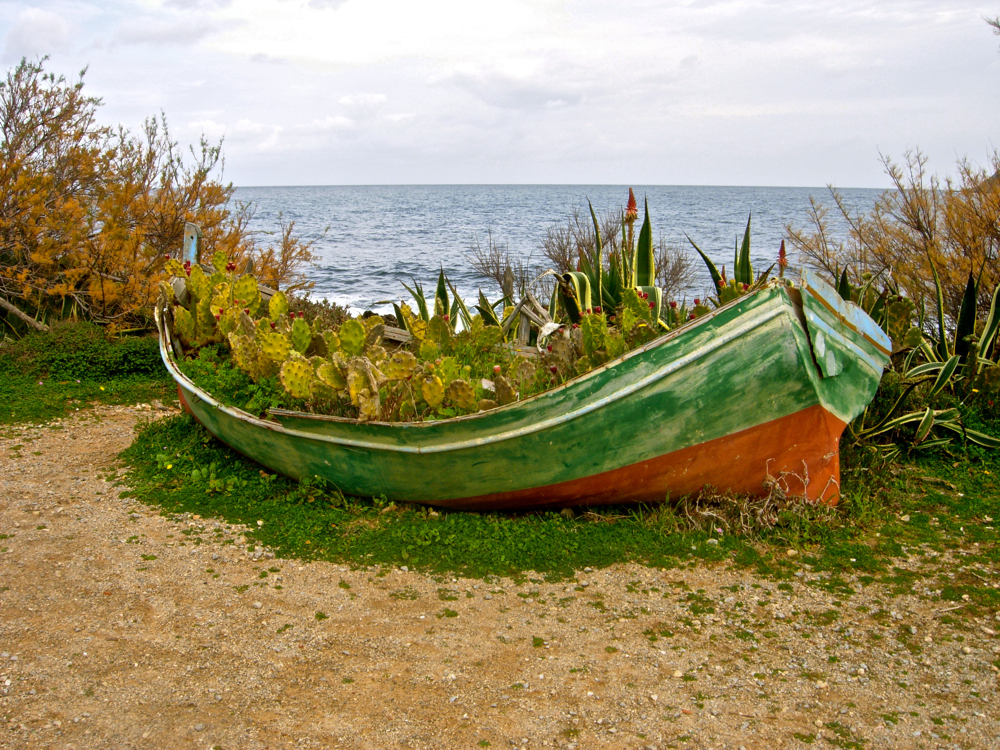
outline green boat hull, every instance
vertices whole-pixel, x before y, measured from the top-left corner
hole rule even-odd
[[[178,371],[161,314],[161,355],[191,413],[219,440],[272,470],[294,478],[324,477],[346,493],[463,509],[539,508],[617,502],[652,502],[713,486],[718,489],[760,493],[769,477],[789,484],[790,491],[833,502],[839,490],[838,440],[843,427],[871,402],[891,345],[878,326],[824,283],[808,274],[802,291],[775,285],[747,296],[544,394],[478,414],[437,422],[380,424],[276,410],[268,421],[220,404]]]

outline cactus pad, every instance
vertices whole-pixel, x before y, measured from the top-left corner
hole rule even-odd
[[[448,322],[444,321],[440,315],[436,315],[428,322],[428,327],[427,338],[436,343],[443,349],[447,349],[447,345],[452,335],[452,330]]]
[[[337,367],[330,363],[323,363],[316,368],[316,378],[328,386],[339,391],[344,390],[347,386],[347,379],[341,370]]]
[[[178,306],[173,309],[173,330],[185,344],[192,345],[195,339],[195,322],[190,312],[184,307]]]
[[[581,321],[579,330],[582,331],[584,349],[587,355],[591,355],[598,350],[604,348],[607,328],[603,315],[593,314],[585,315]]]
[[[498,405],[497,402],[491,399],[481,399],[478,403],[478,411],[487,411],[491,409],[497,408]]]
[[[293,348],[300,354],[305,354],[309,347],[312,340],[312,330],[308,323],[302,318],[296,318],[293,322],[291,328],[291,340]]]
[[[171,258],[165,265],[164,270],[172,277],[183,278],[187,277],[183,264],[179,260]]]
[[[199,265],[192,265],[190,273],[187,282],[187,288],[192,297],[196,300],[201,300],[209,296],[211,292],[211,285],[209,279]]]
[[[287,359],[291,350],[291,342],[284,334],[276,332],[271,332],[262,336],[260,342],[262,351],[267,357],[276,362],[281,362]]]
[[[435,375],[431,374],[424,377],[421,384],[421,392],[424,399],[431,407],[436,409],[442,402],[444,398],[445,390],[441,379]]]
[[[359,406],[359,421],[369,421],[378,420],[381,415],[381,407],[379,394],[377,390],[373,393],[366,388],[358,394]]]
[[[313,379],[313,368],[305,358],[295,357],[284,362],[281,368],[280,377],[283,386],[295,398],[304,399],[310,396]]]
[[[387,379],[391,381],[405,380],[413,376],[417,366],[417,359],[410,351],[400,350],[390,355],[383,366],[383,371]]]
[[[222,274],[226,272],[229,259],[224,251],[220,250],[213,255],[212,261],[212,265],[218,273]]]
[[[477,402],[473,388],[465,379],[455,379],[450,382],[446,392],[449,400],[454,406],[465,411],[471,411],[475,409]]]
[[[512,403],[516,400],[516,392],[507,379],[502,375],[497,375],[494,380],[494,391],[497,403],[504,405]]]
[[[524,357],[518,356],[511,365],[509,372],[511,381],[517,389],[522,390],[528,387],[532,382],[535,376],[536,368],[534,364]]]
[[[253,276],[245,275],[236,280],[233,285],[233,294],[234,298],[245,301],[248,303],[255,297],[259,298],[259,294],[257,281]]]
[[[268,307],[268,316],[272,322],[286,317],[288,313],[288,302],[286,297],[283,292],[278,291],[270,299]]]
[[[340,344],[341,349],[347,356],[356,356],[361,354],[364,349],[367,334],[362,323],[355,319],[349,319],[342,324],[339,334]]]
[[[440,347],[434,342],[430,340],[424,340],[421,344],[419,350],[419,355],[422,360],[429,361],[434,361],[440,356]]]

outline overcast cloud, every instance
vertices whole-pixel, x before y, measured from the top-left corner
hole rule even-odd
[[[88,91],[105,99],[104,121],[137,127],[144,117],[165,111],[176,139],[225,138],[226,176],[238,184],[469,183],[599,183],[883,186],[879,152],[899,158],[908,148],[921,147],[938,173],[950,171],[959,156],[984,164],[1000,138],[1000,41],[982,19],[1000,13],[1000,6],[953,1],[684,0],[678,1],[504,0],[482,4],[465,0],[152,0],[97,3],[59,0],[35,3],[0,2],[4,62],[48,54],[50,70],[71,76],[86,66]]]

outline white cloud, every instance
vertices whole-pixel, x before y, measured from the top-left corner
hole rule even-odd
[[[111,41],[111,45],[124,45],[147,44],[157,46],[185,46],[194,45],[206,36],[218,30],[221,25],[204,16],[187,16],[174,20],[147,16],[123,21],[116,30]]]
[[[21,11],[5,35],[3,57],[6,62],[14,62],[23,57],[34,58],[66,50],[70,47],[72,40],[72,29],[70,23],[60,15],[32,6]]]

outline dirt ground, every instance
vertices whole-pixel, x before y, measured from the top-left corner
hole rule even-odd
[[[107,407],[42,427],[15,428],[0,443],[0,748],[464,748],[485,747],[758,748],[797,747],[1000,748],[997,698],[997,617],[963,617],[961,606],[929,600],[934,578],[923,589],[895,596],[885,586],[852,583],[857,593],[839,599],[818,586],[822,578],[805,567],[791,584],[706,565],[666,571],[633,565],[578,572],[575,580],[558,583],[437,579],[403,569],[353,570],[341,565],[274,559],[268,550],[248,551],[239,527],[196,517],[169,518],[128,498],[103,479],[129,443],[137,420],[155,409]],[[963,565],[959,552],[934,562],[946,571]],[[915,556],[898,564],[918,570],[927,558]],[[995,572],[979,568],[984,585],[992,585]]]

